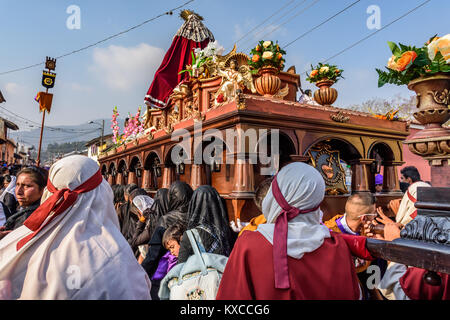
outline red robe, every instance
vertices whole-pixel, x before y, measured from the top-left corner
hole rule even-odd
[[[334,300],[356,300],[360,298],[360,289],[349,245],[356,249],[359,245],[348,244],[344,238],[332,232],[330,238],[325,239],[321,247],[310,253],[306,253],[300,260],[288,256],[289,275],[291,287],[287,289],[276,289],[274,285],[273,258],[272,245],[260,232],[245,231],[238,239],[228,260],[216,298],[218,300]]]
[[[424,282],[423,277],[427,271],[426,270],[414,267],[409,267],[404,275],[400,278],[399,282],[403,290],[408,297],[413,300],[450,300],[450,288],[449,275],[442,273],[438,273],[441,278],[441,286],[432,286]]]

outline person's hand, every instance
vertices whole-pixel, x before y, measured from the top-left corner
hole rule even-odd
[[[3,226],[1,227],[0,228],[0,239],[4,238],[7,234],[8,234],[13,230],[8,230],[8,232],[4,226]]]
[[[389,223],[393,223],[393,222],[390,218],[385,215],[381,207],[379,207],[376,209],[379,216],[379,217],[376,218],[376,221],[385,225]]]
[[[363,233],[366,237],[373,238],[381,240],[385,240],[384,239],[383,235],[376,233],[373,232],[371,228],[372,225],[376,225],[380,224],[375,220],[371,220],[373,221],[368,221],[364,224],[363,229],[364,229],[364,233]]]
[[[398,238],[400,238],[400,234],[401,230],[400,228],[401,224],[393,223],[389,223],[385,225],[384,232],[384,239],[387,241],[392,241]]]
[[[237,233],[241,231],[243,229],[244,225],[242,225],[239,218],[236,219],[236,224],[234,220],[230,222],[230,226],[233,231]]]
[[[401,201],[401,199],[395,199],[391,200],[388,204],[388,206],[392,212],[396,215],[398,211]]]

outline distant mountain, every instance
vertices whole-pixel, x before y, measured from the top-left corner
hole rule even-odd
[[[42,145],[42,150],[46,150],[48,145],[52,143],[57,143],[59,144],[67,142],[88,141],[101,136],[102,120],[105,120],[104,129],[104,135],[112,134],[111,123],[111,119],[98,119],[93,121],[95,123],[85,123],[77,125],[65,126],[44,126],[44,129]],[[13,139],[17,142],[22,142],[26,144],[35,146],[36,150],[38,149],[40,133],[40,128],[29,130],[8,131],[9,137]],[[121,133],[123,130],[124,118],[117,118]]]

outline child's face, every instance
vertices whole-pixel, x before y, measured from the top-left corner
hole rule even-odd
[[[166,247],[170,252],[173,255],[177,257],[178,257],[179,253],[180,245],[176,240],[172,239],[168,241],[167,240]]]

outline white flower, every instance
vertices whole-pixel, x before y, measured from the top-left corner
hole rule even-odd
[[[325,73],[329,71],[329,67],[325,66],[323,68],[322,66],[319,70],[320,73]]]
[[[266,51],[262,54],[262,58],[267,59],[272,59],[273,57],[273,53],[270,51]]]
[[[200,54],[202,50],[201,48],[195,48],[194,51],[195,56],[198,57]]]
[[[428,46],[428,55],[430,59],[430,60],[434,60],[435,56],[439,50],[446,61],[447,64],[450,64],[450,34],[448,34],[431,42]]]
[[[266,48],[272,44],[272,42],[270,41],[266,41],[263,43],[263,47]]]

